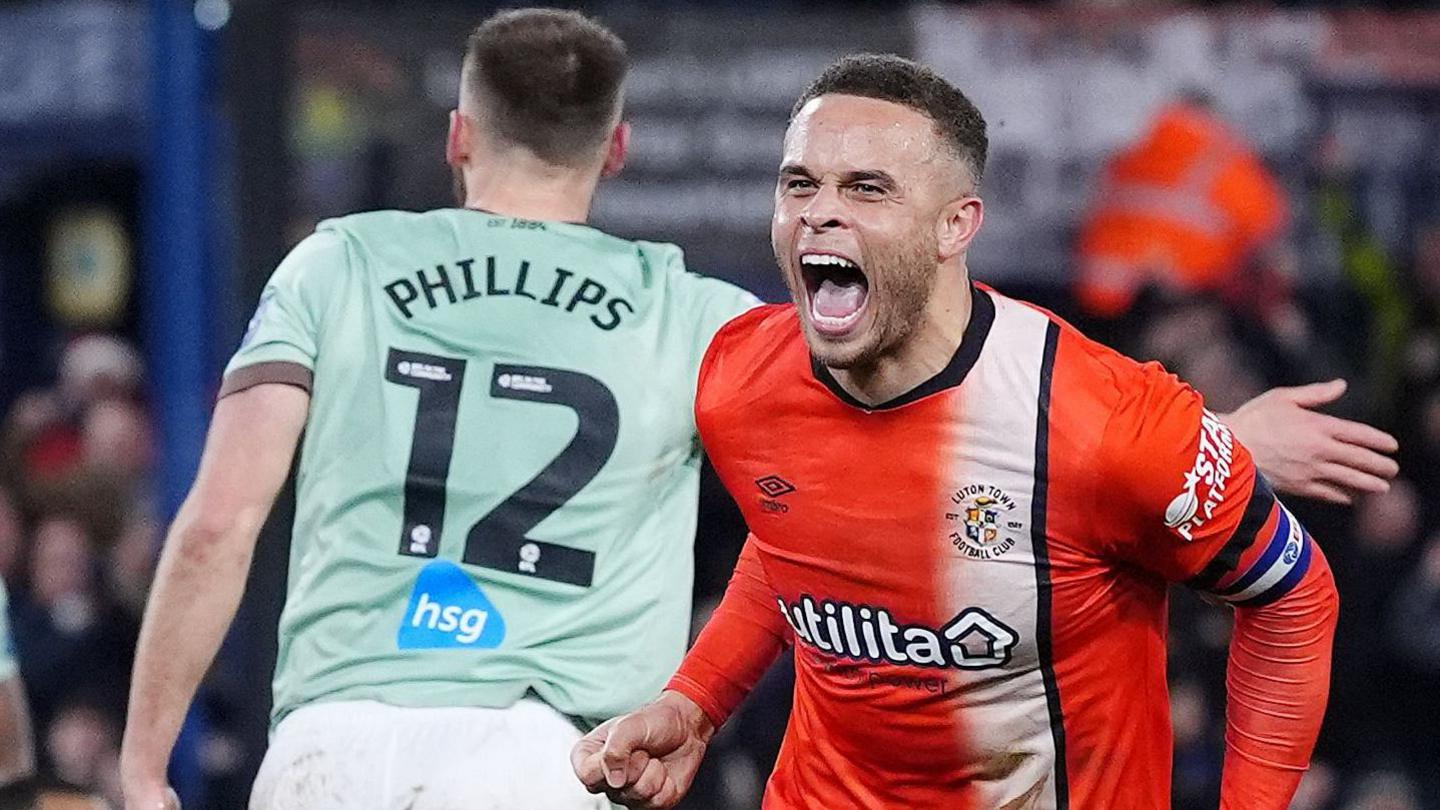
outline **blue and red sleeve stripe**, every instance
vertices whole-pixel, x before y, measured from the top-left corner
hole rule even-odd
[[[1310,565],[1313,541],[1295,516],[1277,500],[1263,478],[1257,478],[1257,485],[1236,532],[1204,572],[1189,583],[1194,588],[1211,593],[1232,604],[1242,606],[1259,606],[1275,601],[1291,591],[1300,583]]]

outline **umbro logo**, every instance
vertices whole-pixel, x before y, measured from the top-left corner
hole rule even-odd
[[[761,507],[766,511],[774,513],[788,513],[788,506],[777,499],[797,490],[795,486],[777,475],[768,475],[754,480],[763,496],[760,501]]]
[[[757,486],[767,497],[777,498],[795,491],[795,485],[776,475],[769,475],[755,480]]]

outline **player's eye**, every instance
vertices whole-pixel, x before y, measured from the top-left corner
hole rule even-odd
[[[863,197],[879,197],[884,195],[885,189],[875,184],[867,183],[856,183],[851,186],[852,190]]]
[[[785,191],[804,191],[813,190],[815,186],[814,182],[808,179],[799,177],[791,177],[782,180],[782,186]]]

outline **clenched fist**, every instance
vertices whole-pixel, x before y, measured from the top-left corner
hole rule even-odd
[[[715,730],[711,721],[693,701],[677,692],[667,691],[652,703],[634,712],[609,720],[589,733],[576,744],[571,754],[572,768],[591,793],[604,793],[612,801],[637,810],[667,810],[679,802],[689,788]]]

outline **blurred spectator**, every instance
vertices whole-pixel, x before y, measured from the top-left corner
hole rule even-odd
[[[59,363],[59,392],[66,402],[77,407],[104,399],[134,400],[138,397],[143,380],[142,364],[139,355],[133,347],[116,337],[98,334],[76,338],[66,348]]]
[[[1331,806],[1337,794],[1337,782],[1333,770],[1324,761],[1316,759],[1303,777],[1291,806],[1291,810],[1320,810]]]
[[[1394,595],[1392,610],[1388,618],[1388,636],[1408,670],[1405,677],[1407,688],[1396,696],[1395,730],[1409,741],[1406,763],[1420,778],[1422,791],[1429,807],[1440,806],[1440,774],[1434,766],[1440,762],[1440,701],[1435,698],[1440,692],[1440,532],[1432,535],[1418,562],[1400,584]]]
[[[1411,780],[1401,773],[1389,771],[1378,771],[1366,775],[1356,783],[1350,792],[1350,797],[1343,806],[1344,810],[1426,810],[1421,804]]]
[[[6,423],[4,446],[12,477],[28,487],[33,484],[43,489],[63,480],[78,470],[84,459],[82,424],[89,406],[103,400],[138,401],[143,376],[138,355],[133,348],[118,338],[102,335],[92,335],[75,339],[66,347],[60,358],[57,387],[53,390],[30,391],[18,398],[12,406]]]
[[[114,807],[121,806],[118,784],[119,731],[113,715],[96,705],[80,699],[63,707],[51,722],[46,732],[45,751],[55,776],[65,784],[88,791],[105,794]]]
[[[143,376],[135,349],[115,337],[92,335],[73,340],[62,354],[56,389],[29,391],[15,401],[6,420],[3,441],[5,475],[16,487],[27,513],[66,512],[83,522],[98,544],[109,544],[121,531],[120,521],[136,499],[148,497],[149,472],[154,452],[150,425],[139,398]]]
[[[1210,719],[1216,714],[1216,707],[1212,706],[1204,686],[1194,680],[1182,679],[1171,684],[1170,699],[1175,748],[1172,797],[1172,809],[1187,810],[1212,807],[1217,803],[1219,784],[1215,777],[1222,763],[1214,726]]]
[[[8,585],[14,587],[19,577],[22,551],[22,527],[19,514],[12,496],[7,488],[0,486],[0,585]]]
[[[26,497],[36,488],[42,488],[65,476],[79,464],[81,453],[78,433],[67,424],[60,398],[52,390],[28,391],[16,399],[12,406],[5,425],[4,442],[8,476]]]
[[[91,404],[83,416],[81,434],[85,465],[88,469],[104,475],[136,482],[149,467],[151,448],[148,424],[142,411],[135,405],[127,401],[116,399],[102,399]]]
[[[1391,616],[1391,631],[1397,641],[1397,646],[1410,661],[1428,673],[1440,676],[1440,533],[1431,538],[1419,563],[1402,582],[1395,596],[1395,608]]]
[[[1360,325],[1362,330],[1350,354],[1363,368],[1372,392],[1371,411],[1384,419],[1394,417],[1403,343],[1412,325],[1414,285],[1407,285],[1397,262],[1362,216],[1360,200],[1362,192],[1356,178],[1356,156],[1348,153],[1333,136],[1323,141],[1316,157],[1321,180],[1315,200],[1319,223],[1337,245],[1342,273],[1351,295],[1337,314]]]
[[[1181,295],[1218,291],[1237,281],[1247,264],[1262,250],[1273,247],[1288,222],[1289,207],[1279,184],[1254,151],[1217,114],[1207,96],[1191,92],[1160,111],[1146,134],[1136,143],[1114,156],[1105,168],[1098,194],[1080,229],[1076,293],[1081,306],[1091,315],[1112,318],[1126,313],[1144,288],[1151,286]]]
[[[1310,526],[1330,557],[1343,600],[1335,646],[1327,754],[1345,750],[1348,762],[1335,757],[1337,765],[1345,767],[1347,785],[1364,769],[1385,766],[1402,757],[1413,741],[1395,732],[1410,684],[1385,633],[1383,618],[1389,611],[1396,585],[1410,569],[1420,529],[1420,496],[1414,484],[1402,476],[1393,481],[1389,492],[1359,499],[1353,511],[1351,536],[1328,537]]]
[[[142,616],[155,566],[155,554],[161,543],[164,528],[148,509],[137,507],[132,509],[114,543],[110,546],[104,568],[105,581],[111,596],[137,623]]]
[[[1419,495],[1414,485],[1404,478],[1397,478],[1392,484],[1390,491],[1371,496],[1361,501],[1356,516],[1356,535],[1365,551],[1377,558],[1392,559],[1404,552],[1415,540],[1419,528],[1420,510]],[[1386,584],[1386,589],[1392,586],[1394,582]]]
[[[139,630],[134,620],[115,608],[100,588],[96,555],[84,525],[66,515],[48,515],[39,522],[34,533],[27,571],[28,590],[15,598],[14,631],[23,675],[38,728],[44,729],[69,698],[86,691],[118,717],[123,710],[133,648]]]
[[[1207,406],[1219,413],[1231,412],[1265,390],[1265,381],[1261,376],[1261,362],[1232,334],[1229,316],[1214,302],[1192,301],[1155,316],[1144,330],[1140,346],[1130,351],[1143,358],[1157,360],[1205,395]]]

